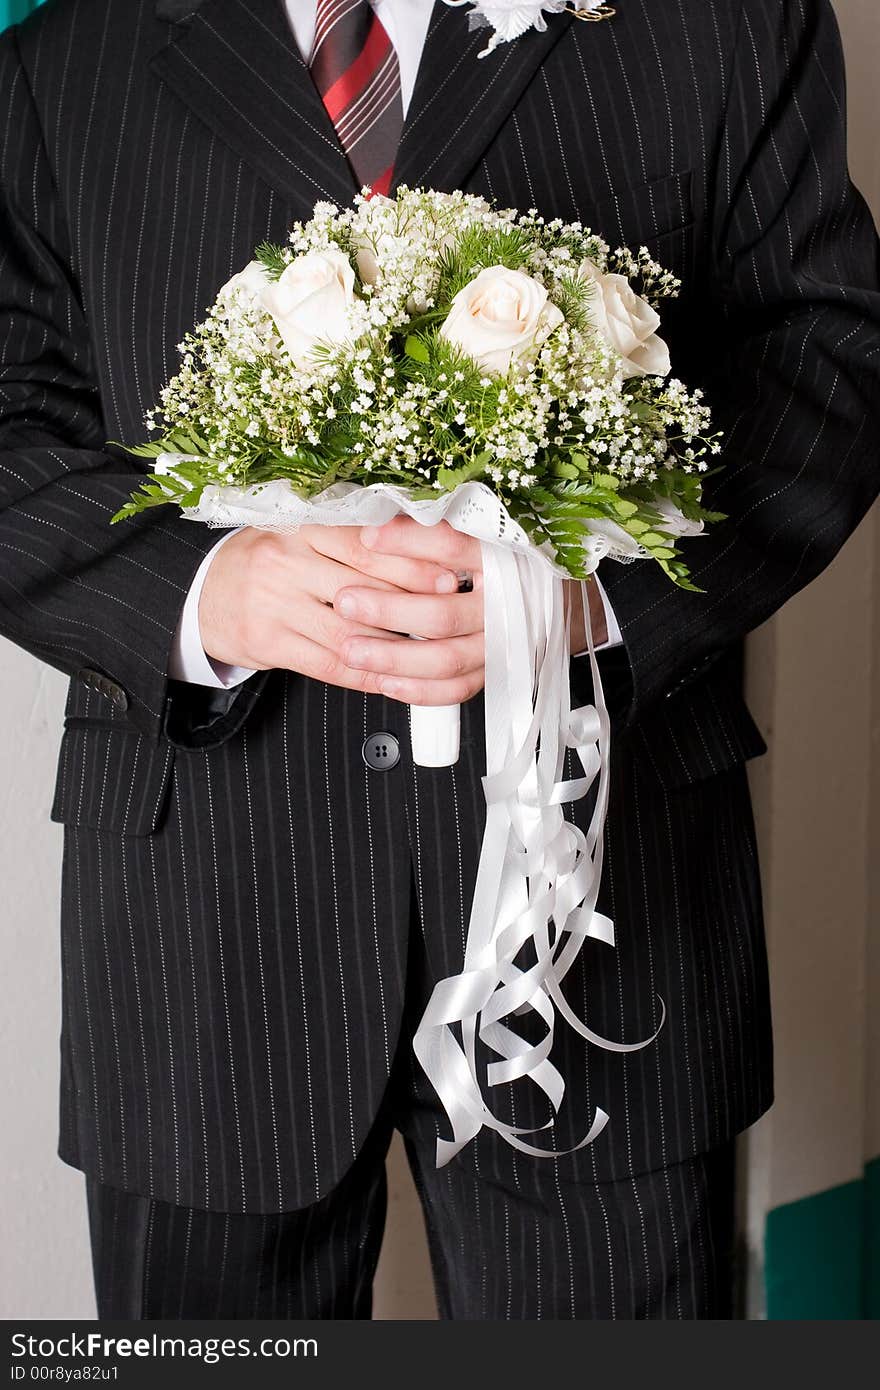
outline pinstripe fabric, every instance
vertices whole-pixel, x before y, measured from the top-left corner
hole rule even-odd
[[[142,437],[142,415],[175,365],[175,345],[259,240],[277,238],[320,197],[349,201],[355,182],[277,0],[189,0],[170,22],[147,0],[54,0],[0,43],[0,631],[72,676],[53,815],[66,824],[62,915],[63,1007],[60,1155],[98,1181],[181,1207],[263,1215],[307,1206],[329,1194],[352,1164],[376,1118],[394,1055],[437,975],[458,969],[483,821],[482,698],[464,707],[462,761],[451,771],[412,768],[404,707],[271,671],[234,693],[204,693],[166,680],[168,649],[188,584],[214,535],[159,513],[111,530],[107,520],[133,484],[134,465],[103,443]],[[558,1037],[570,1100],[556,1140],[576,1138],[596,1103],[613,1115],[597,1144],[559,1163],[559,1183],[607,1183],[659,1171],[718,1145],[756,1119],[772,1101],[772,1046],[758,870],[743,762],[764,748],[739,694],[738,640],[827,563],[876,495],[880,302],[876,236],[863,202],[847,181],[839,44],[827,0],[625,0],[611,24],[581,25],[564,16],[481,62],[464,13],[437,3],[396,166],[397,180],[462,188],[599,226],[609,238],[645,242],[687,281],[668,326],[676,367],[709,390],[732,439],[714,498],[731,519],[690,551],[706,596],[680,595],[643,566],[607,570],[626,649],[602,655],[617,714],[603,906],[616,918],[618,950],[589,943],[569,993],[597,1030],[633,1041],[654,1029],[660,995],[669,1017],[656,1047],[617,1058]],[[410,1107],[398,1120],[413,1144],[433,1140],[437,1111],[413,1068]],[[378,729],[398,735],[404,756],[390,773],[367,771],[360,744]],[[128,695],[124,710],[76,678],[81,667],[105,673]],[[497,1099],[518,1122],[545,1120],[528,1091]],[[514,1154],[493,1157],[508,1185],[533,1181]],[[572,662],[574,699],[590,697],[586,667]],[[422,927],[408,935],[413,873]],[[461,1167],[487,1161],[479,1140]]]
[[[395,1125],[405,1131],[405,1149],[423,1209],[441,1318],[461,1320],[624,1319],[731,1318],[734,1284],[733,1139],[679,1163],[614,1182],[588,1182],[557,1164],[508,1163],[503,1145],[484,1141],[441,1170],[435,1169],[433,1135],[414,1133],[408,1119],[418,1105],[406,1026],[392,1061],[389,1080],[369,1134],[341,1181],[315,1204],[295,1211],[254,1215],[207,1212],[152,1199],[86,1178],[97,1311],[101,1318],[370,1318],[374,1276],[384,1228],[387,1196],[384,1161]],[[414,898],[410,971],[423,972],[419,919]]]
[[[441,1319],[462,1320],[687,1320],[732,1318],[735,1277],[733,1239],[733,1141],[660,1171],[641,1174],[625,1181],[591,1184],[563,1181],[556,1172],[544,1175],[536,1199],[500,1186],[493,1172],[467,1164],[437,1171],[430,1151],[406,1141],[407,1155],[423,1208]]]
[[[211,1212],[173,1205],[86,1179],[90,1238],[98,1317],[103,1319],[268,1318],[367,1319],[371,1316],[373,1279],[380,1252],[387,1202],[387,1186],[384,1163],[391,1132],[387,1104],[380,1112],[357,1157],[341,1179],[319,1202],[297,1211],[256,1215]]]
[[[617,1183],[566,1186],[547,1178],[539,1207],[495,1185],[491,1173],[458,1167],[437,1172],[430,1152],[406,1141],[407,1155],[424,1211],[440,1318],[460,1320],[683,1320],[731,1318],[733,1278],[733,1141],[664,1170]],[[86,1180],[98,1317],[105,1319],[270,1318],[366,1319],[372,1315],[372,1284],[381,1245],[387,1201],[384,1158],[392,1130],[384,1115],[337,1188],[312,1207],[280,1214],[249,1215],[194,1211]]]

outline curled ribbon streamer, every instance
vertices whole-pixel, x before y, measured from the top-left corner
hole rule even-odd
[[[549,546],[536,547],[489,487],[473,481],[435,498],[415,499],[393,485],[336,484],[310,500],[298,497],[283,479],[249,488],[206,487],[199,504],[183,515],[216,527],[244,525],[291,532],[306,524],[377,526],[403,512],[426,526],[442,520],[481,541],[485,608],[493,617],[486,629],[485,702],[486,772],[483,778],[486,819],[461,973],[437,982],[413,1037],[413,1048],[447,1115],[453,1138],[437,1138],[437,1167],[444,1165],[485,1127],[495,1131],[507,1144],[534,1157],[558,1157],[594,1142],[610,1116],[598,1106],[588,1133],[568,1150],[545,1149],[522,1138],[552,1127],[562,1103],[566,1084],[550,1057],[558,1018],[595,1046],[620,1054],[641,1050],[657,1038],[666,1016],[662,999],[660,1024],[650,1037],[633,1044],[598,1036],[571,1008],[560,987],[588,937],[615,946],[614,924],[596,909],[602,872],[610,767],[610,729],[593,638],[586,589],[581,591],[595,703],[571,710],[569,676],[569,622],[564,605],[564,572]],[[496,1057],[485,1067],[488,1086],[527,1080],[539,1087],[551,1106],[552,1117],[536,1129],[518,1128],[495,1115],[482,1094],[476,1055],[478,1040]],[[585,568],[592,573],[606,554],[622,560],[639,558],[629,537],[608,521],[590,523],[584,537]],[[585,797],[598,779],[595,805],[586,831],[566,819],[562,806]],[[516,1032],[515,1019],[536,1014],[546,1030],[536,1044]],[[583,776],[564,779],[568,749],[576,751]],[[527,970],[515,965],[515,957],[531,941],[536,958]],[[178,456],[168,454],[157,461],[157,472],[171,471]],[[677,514],[669,521],[682,533],[690,524]]]
[[[526,1143],[520,1136],[536,1132],[507,1125],[484,1102],[475,1054],[478,1039],[503,1060],[488,1063],[485,1075],[490,1086],[528,1078],[543,1091],[556,1115],[566,1084],[549,1059],[557,1014],[593,1045],[622,1054],[638,1050],[654,1041],[666,1017],[651,1037],[631,1045],[602,1038],[574,1014],[560,988],[587,936],[614,945],[613,923],[597,910],[609,781],[609,728],[586,596],[583,603],[595,704],[571,711],[568,671],[569,627],[564,615],[563,580],[537,551],[518,551],[483,542],[484,605],[494,618],[486,633],[485,726],[487,818],[470,917],[462,974],[437,983],[412,1041],[416,1055],[442,1103],[452,1127],[452,1140],[437,1138],[437,1166],[445,1164],[486,1126],[514,1147],[535,1156],[556,1157],[593,1143],[610,1118],[598,1107],[588,1133],[570,1149],[554,1150]],[[595,808],[586,834],[564,818],[562,804],[585,796],[599,775]],[[532,1011],[541,1017],[547,1032],[536,1046],[500,1020]],[[565,752],[575,748],[585,776],[563,782]],[[537,961],[524,971],[513,960],[528,939],[533,942]]]

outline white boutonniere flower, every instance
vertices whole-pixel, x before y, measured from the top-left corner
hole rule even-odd
[[[276,281],[267,283],[260,294],[260,301],[274,321],[279,335],[293,362],[301,370],[307,370],[313,362],[316,344],[330,347],[350,341],[352,334],[349,312],[355,300],[355,275],[348,257],[336,246],[323,250],[316,250],[293,259]]]
[[[500,44],[518,38],[532,28],[543,33],[548,26],[543,13],[556,14],[570,9],[578,19],[595,21],[611,17],[615,11],[603,0],[575,0],[574,4],[566,0],[445,0],[446,4],[456,7],[466,4],[471,6],[469,17],[471,27],[489,27],[493,32],[488,45],[478,56],[482,58],[489,54]]]

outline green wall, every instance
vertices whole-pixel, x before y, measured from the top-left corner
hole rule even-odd
[[[767,1221],[765,1255],[767,1314],[769,1320],[874,1320],[880,1318],[880,1158],[867,1164],[864,1178],[770,1211]]]
[[[0,0],[0,31],[10,24],[21,20],[36,7],[42,0]]]

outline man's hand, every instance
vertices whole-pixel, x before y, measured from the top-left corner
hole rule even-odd
[[[306,526],[290,536],[246,528],[223,546],[209,570],[198,609],[201,637],[207,656],[228,664],[256,669],[287,668],[329,684],[386,695],[406,703],[429,705],[457,704],[472,698],[485,684],[483,589],[480,543],[442,522],[427,528],[407,517],[398,517],[379,528]],[[580,651],[585,644],[580,599],[573,584],[572,651]],[[594,584],[589,591],[597,643],[603,638],[604,612]],[[472,592],[458,592],[461,574],[472,579]]]
[[[357,583],[342,588],[336,595],[335,610],[379,630],[377,635],[347,639],[342,653],[346,664],[376,675],[381,693],[407,703],[422,705],[458,704],[470,699],[483,688],[485,677],[483,586],[480,543],[443,522],[427,527],[406,516],[399,516],[379,528],[366,527],[361,532],[361,544],[375,560],[413,563],[418,556],[452,578],[451,593],[388,593]],[[388,636],[395,631],[430,640],[401,642]],[[472,583],[471,592],[457,592],[459,577],[466,574]]]
[[[474,603],[474,594],[459,594],[457,574],[432,556],[427,543],[415,555],[387,554],[361,546],[360,528],[307,526],[291,536],[248,528],[233,536],[218,552],[208,572],[199,602],[199,629],[205,653],[217,661],[254,670],[276,668],[291,670],[342,687],[381,694],[383,670],[347,661],[347,642],[377,638],[385,651],[392,646],[420,647],[426,644],[409,641],[405,634],[421,630],[411,624],[411,612],[403,601],[419,594],[426,627],[439,633],[448,629],[448,604]],[[345,615],[333,602],[347,589],[357,598],[383,598],[382,622]],[[480,687],[471,682],[457,686],[454,696],[430,678],[422,682],[426,703],[455,703]],[[417,527],[424,541],[427,528]]]
[[[457,594],[438,604],[435,599],[404,598],[399,607],[396,598],[358,589],[347,590],[337,596],[337,609],[381,628],[403,617],[406,632],[433,640],[402,645],[381,639],[353,639],[345,648],[346,662],[383,674],[381,688],[385,694],[412,704],[462,703],[483,688],[485,677],[483,586],[480,543],[443,522],[424,528],[411,518],[401,515],[380,528],[363,528],[360,541],[374,554],[429,558],[449,572],[471,574],[474,588],[473,594]],[[571,581],[566,584],[566,599],[572,606],[570,651],[579,653],[587,646],[583,609],[578,583]],[[595,583],[588,584],[589,605],[595,644],[607,641],[606,614]]]

